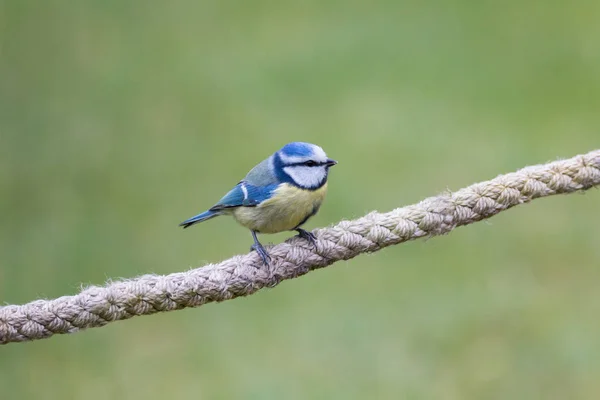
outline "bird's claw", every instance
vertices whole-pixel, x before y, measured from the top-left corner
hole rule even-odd
[[[271,258],[267,252],[262,245],[258,244],[253,244],[250,248],[251,251],[256,251],[258,254],[262,259],[265,266],[268,266],[271,259]]]
[[[301,238],[305,239],[306,240],[314,246],[316,247],[316,243],[317,239],[315,235],[313,233],[300,228],[296,229],[296,230]]]

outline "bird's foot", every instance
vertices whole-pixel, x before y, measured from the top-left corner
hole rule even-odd
[[[265,266],[268,266],[271,259],[271,258],[268,253],[260,243],[254,243],[250,248],[251,251],[256,251],[263,261]]]
[[[305,239],[306,240],[314,246],[316,247],[316,242],[317,238],[316,237],[313,233],[300,228],[297,228],[296,230],[301,238]]]

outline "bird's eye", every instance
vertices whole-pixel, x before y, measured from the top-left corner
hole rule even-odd
[[[310,160],[306,162],[305,161],[305,165],[309,167],[313,167],[317,165],[316,161]]]

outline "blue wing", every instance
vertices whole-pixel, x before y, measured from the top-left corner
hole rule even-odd
[[[228,208],[244,206],[245,207],[253,207],[270,198],[273,192],[278,186],[278,184],[273,184],[265,186],[258,186],[252,185],[244,181],[242,181],[237,185],[212,207],[208,210],[212,211],[216,211]]]

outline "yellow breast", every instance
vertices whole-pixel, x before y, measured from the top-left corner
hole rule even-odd
[[[272,197],[255,207],[239,207],[232,210],[231,212],[235,219],[242,225],[252,230],[262,233],[276,233],[294,229],[309,217],[317,212],[326,194],[327,188],[327,182],[322,187],[316,190],[306,190],[287,184],[283,184],[275,190]]]

